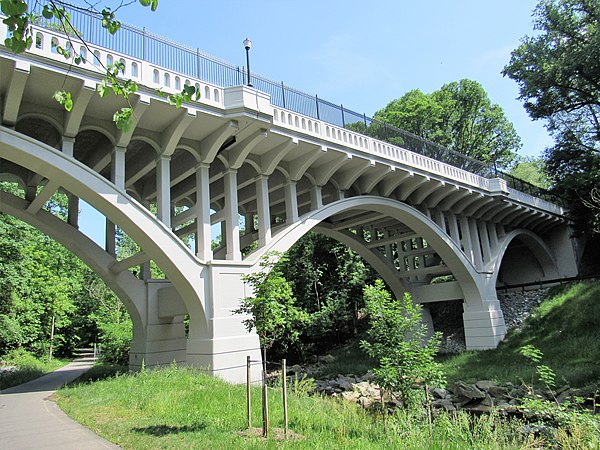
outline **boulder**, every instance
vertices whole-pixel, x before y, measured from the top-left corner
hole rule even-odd
[[[486,394],[484,393],[474,385],[463,383],[465,382],[457,382],[454,387],[454,394],[459,397],[462,397],[463,401],[465,399],[469,400],[484,399]]]
[[[448,395],[448,391],[444,389],[440,388],[436,388],[432,391],[434,398],[443,399],[447,397]]]
[[[321,356],[318,357],[318,362],[325,364],[329,364],[334,362],[335,361],[335,357],[329,354]]]

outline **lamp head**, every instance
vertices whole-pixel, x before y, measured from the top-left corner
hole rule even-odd
[[[248,38],[246,38],[243,42],[245,49],[248,50],[251,48],[251,44],[252,44],[251,40]]]

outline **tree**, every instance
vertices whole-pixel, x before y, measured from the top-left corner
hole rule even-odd
[[[499,105],[492,103],[481,84],[472,80],[465,79],[447,84],[428,95],[418,90],[409,91],[398,99],[392,101],[384,108],[375,114],[374,118],[433,141],[450,149],[484,162],[495,163],[500,167],[507,167],[521,146],[520,139]]]
[[[243,280],[251,286],[254,296],[243,298],[239,309],[233,311],[237,314],[244,314],[249,316],[242,321],[248,330],[256,329],[263,352],[263,362],[266,363],[267,350],[276,343],[284,350],[297,343],[304,324],[308,318],[307,314],[296,306],[291,286],[285,278],[276,262],[283,256],[274,252],[262,258],[260,265],[261,271],[244,276]]]
[[[72,64],[77,65],[85,62],[82,56],[71,50],[80,46],[74,43],[79,42],[88,47],[78,31],[71,22],[69,13],[65,9],[65,2],[58,0],[50,0],[43,6],[42,18],[29,11],[30,2],[23,0],[0,0],[0,11],[7,17],[2,21],[8,27],[9,35],[4,41],[4,45],[15,53],[21,53],[30,48],[33,43],[33,35],[32,24],[41,23],[65,34],[70,44],[64,48],[59,45],[55,50]],[[97,88],[99,96],[104,97],[113,93],[125,99],[127,106],[119,109],[114,113],[113,120],[117,128],[125,132],[129,130],[133,121],[133,110],[130,100],[130,96],[138,91],[138,84],[130,79],[125,79],[121,76],[124,72],[124,64],[119,61],[106,65],[100,60],[96,61],[104,70],[104,78]],[[122,0],[114,10],[109,7],[105,7],[101,10],[96,9],[97,3],[88,2],[88,10],[98,14],[102,17],[102,26],[111,34],[116,34],[122,25],[116,18],[116,11],[122,7],[136,3],[136,0]],[[180,93],[166,95],[167,100],[170,104],[180,107],[183,103],[199,97],[200,93],[193,85],[184,85]],[[53,98],[69,112],[73,107],[73,100],[70,92],[63,90],[57,90]],[[138,0],[139,4],[155,11],[158,6],[158,0]],[[88,53],[93,55],[92,51],[88,48]],[[165,95],[159,90],[159,95]]]
[[[600,233],[600,215],[598,210],[589,209],[590,194],[600,181],[598,171],[600,164],[600,0],[541,0],[534,11],[534,29],[539,32],[533,36],[525,36],[518,48],[513,51],[503,73],[518,83],[520,91],[519,97],[532,118],[546,120],[547,127],[554,137],[555,145],[545,152],[546,165],[555,191],[565,199],[578,231],[583,234]]]
[[[546,162],[541,158],[525,156],[521,157],[518,157],[514,165],[510,171],[510,175],[536,186],[546,189],[550,188],[550,182],[546,170]]]
[[[413,303],[409,294],[405,294],[402,299],[393,299],[381,280],[377,280],[374,285],[365,287],[364,294],[366,309],[370,319],[370,327],[368,331],[368,340],[361,341],[361,347],[371,357],[378,361],[379,366],[373,370],[375,379],[382,389],[390,394],[399,393],[406,406],[415,404],[418,399],[418,392],[415,388],[418,384],[426,386],[434,384],[443,385],[444,377],[440,364],[433,359],[440,345],[441,333],[436,333],[428,339],[426,326],[422,323],[421,306]]]

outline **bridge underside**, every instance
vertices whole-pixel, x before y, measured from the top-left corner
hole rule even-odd
[[[379,273],[397,297],[408,290],[418,303],[461,300],[467,348],[494,348],[506,332],[495,290],[498,285],[575,275],[575,259],[561,208],[506,187],[502,180],[487,179],[374,139],[272,106],[265,94],[244,87],[220,88],[202,84],[203,98],[180,109],[169,106],[147,86],[130,100],[135,112],[134,126],[127,133],[117,130],[110,120],[114,111],[127,105],[119,98],[100,99],[93,94],[100,75],[82,70],[70,71],[66,64],[37,57],[21,58],[0,54],[0,179],[17,183],[22,191],[18,198],[2,194],[0,209],[30,223],[59,240],[83,259],[123,300],[135,321],[131,365],[166,364],[173,360],[200,365],[231,380],[241,380],[246,354],[259,358],[257,335],[246,332],[239,317],[231,313],[249,293],[240,276],[257,270],[260,257],[273,250],[286,251],[311,229],[333,237],[356,251]],[[106,216],[106,242],[102,248],[77,231],[80,198]],[[69,216],[65,223],[45,210],[45,203],[58,191],[69,197]],[[117,258],[115,239],[117,226],[139,245],[139,253]],[[53,103],[52,93],[64,84],[73,92],[74,106],[69,114]],[[222,246],[212,251],[210,230],[215,226],[221,227]],[[166,275],[168,280],[151,280],[149,262],[154,261]],[[184,335],[183,316],[191,318],[189,336]]]

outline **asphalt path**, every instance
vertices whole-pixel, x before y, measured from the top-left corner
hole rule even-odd
[[[0,391],[0,449],[5,450],[53,449],[74,450],[118,449],[120,448],[100,437],[67,416],[51,398],[57,389],[79,377],[94,365],[93,354],[84,354],[69,364],[51,373],[21,385]]]

